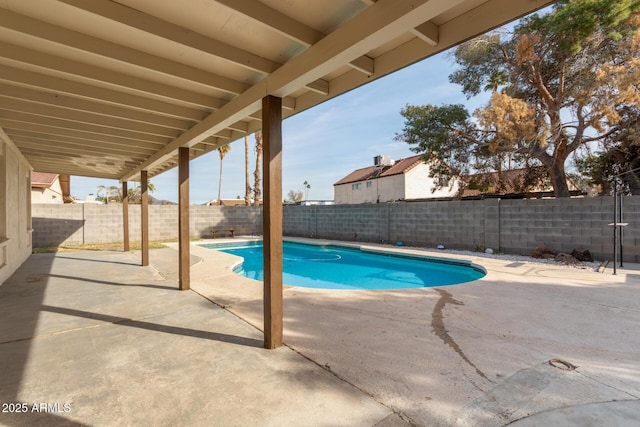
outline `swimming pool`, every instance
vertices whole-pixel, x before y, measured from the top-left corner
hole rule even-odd
[[[283,242],[283,282],[288,285],[308,288],[384,290],[452,285],[480,279],[486,274],[481,268],[466,261],[448,260],[369,251],[332,245],[313,245],[289,242]],[[202,246],[240,256],[244,259],[243,263],[235,269],[236,273],[255,280],[263,280],[263,252],[262,242],[247,242],[239,244],[211,244]]]

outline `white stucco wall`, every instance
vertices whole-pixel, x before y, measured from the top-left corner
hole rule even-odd
[[[437,185],[436,179],[429,176],[429,166],[423,163],[421,163],[405,173],[405,199],[416,199],[450,197],[455,196],[458,189],[458,182],[451,178],[449,186],[439,189],[435,189]]]
[[[4,133],[0,128],[0,285],[24,262],[32,252],[31,235],[31,219],[30,178],[31,168],[27,161]]]
[[[352,190],[351,184],[345,184],[339,185],[334,186],[334,202],[337,204],[344,204],[363,203],[361,202],[354,202],[354,197],[358,197],[354,190]]]
[[[398,200],[404,197],[404,179],[402,175],[394,175],[394,176],[371,180],[345,184],[334,186],[334,200],[335,204],[357,204],[368,203],[385,202],[394,200]],[[354,189],[352,184],[359,184],[359,188]]]
[[[405,190],[404,186],[405,178],[403,174],[390,176],[384,177],[368,181],[364,181],[334,186],[334,200],[336,204],[358,204],[367,203],[386,202],[404,199],[405,195]],[[361,184],[358,189],[353,189],[353,184]],[[366,185],[369,181],[369,186]]]
[[[31,188],[31,200],[32,204],[47,203],[63,203],[63,199],[61,186],[58,178],[56,178],[54,182],[50,188]]]
[[[402,174],[379,178],[378,181],[378,186],[380,198],[380,202],[387,202],[391,201],[400,200],[405,197],[405,176]]]
[[[359,182],[361,188],[353,189],[353,183],[334,186],[334,199],[336,204],[354,204],[384,202],[399,200],[404,200],[447,197],[454,197],[458,189],[457,181],[451,180],[452,185],[433,191],[435,187],[435,180],[429,176],[429,167],[425,164],[419,164],[405,173],[380,178],[375,180]],[[369,188],[366,182],[371,182]]]

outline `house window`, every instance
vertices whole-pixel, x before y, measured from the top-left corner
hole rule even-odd
[[[352,184],[352,190],[359,190],[361,186],[361,183],[354,183],[356,184]]]
[[[368,181],[367,183],[366,181],[366,188],[371,188],[372,186],[372,181]]]

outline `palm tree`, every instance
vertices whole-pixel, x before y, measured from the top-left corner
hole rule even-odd
[[[102,192],[105,192],[105,197],[108,201],[108,187],[103,185],[101,185],[97,187],[96,195],[96,199],[98,200],[105,199],[101,195]]]
[[[249,206],[251,202],[251,188],[250,183],[249,160],[249,138],[246,134],[244,139],[245,147],[245,181],[246,185],[245,194],[245,206]]]
[[[134,204],[141,204],[141,188],[139,184],[133,188],[129,189],[128,192],[129,203]],[[148,182],[147,188],[149,192],[155,192],[156,188],[155,189],[155,185],[150,182]]]
[[[122,201],[122,192],[120,187],[118,186],[110,186],[109,189],[109,195],[108,199],[110,200],[114,200],[119,203],[123,202]]]
[[[305,193],[305,198],[304,200],[306,201],[308,197],[308,193],[310,188],[311,188],[310,184],[305,180],[303,184]]]
[[[107,205],[111,199],[115,199],[116,202],[121,202],[122,198],[121,189],[117,186],[109,186],[99,185],[97,189],[96,195],[98,200],[103,199]],[[104,197],[100,195],[103,191],[105,193]]]
[[[219,146],[217,150],[219,154],[220,162],[220,174],[219,178],[218,197],[218,204],[221,205],[221,195],[222,173],[222,163],[224,158],[231,148],[229,144],[224,144],[226,145]]]
[[[256,145],[256,166],[254,174],[255,183],[254,188],[254,205],[257,206],[259,205],[261,196],[261,159],[263,150],[262,145],[263,139],[261,130],[255,133]]]

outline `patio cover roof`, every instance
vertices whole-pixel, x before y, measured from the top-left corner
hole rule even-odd
[[[261,99],[268,94],[283,98],[283,117],[290,116],[554,2],[552,0],[219,0],[0,0],[0,135],[11,139],[36,171],[137,181],[142,170],[147,170],[150,177],[177,166],[177,148],[189,146],[192,159],[261,128]],[[415,85],[429,84],[427,76]]]

